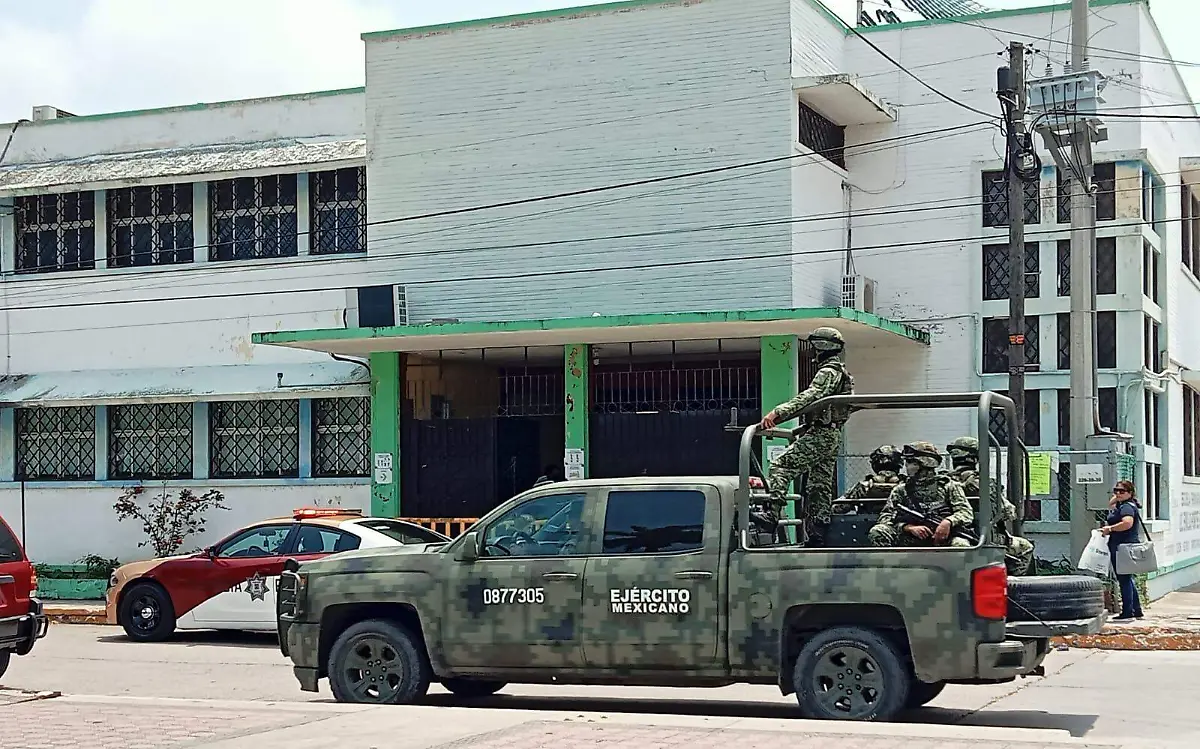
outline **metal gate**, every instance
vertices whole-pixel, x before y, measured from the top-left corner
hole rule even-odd
[[[613,365],[597,367],[592,376],[590,427],[590,476],[598,478],[645,475],[650,476],[736,474],[738,435],[723,428],[734,418],[738,424],[748,424],[760,418],[760,371],[756,358],[741,361],[707,362],[667,365]]]

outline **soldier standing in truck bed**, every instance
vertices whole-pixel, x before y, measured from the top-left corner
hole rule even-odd
[[[777,524],[786,501],[787,489],[798,475],[807,472],[807,481],[800,517],[804,518],[808,546],[822,546],[829,523],[835,482],[836,461],[841,442],[841,428],[849,417],[849,408],[844,406],[825,408],[807,415],[804,424],[808,429],[786,449],[770,467],[766,482],[771,501],[766,515]],[[811,403],[828,396],[853,394],[853,379],[843,363],[844,340],[841,333],[833,327],[819,327],[806,338],[816,351],[818,368],[810,386],[798,395],[768,412],[759,425],[763,428],[772,428],[778,423],[790,420]]]

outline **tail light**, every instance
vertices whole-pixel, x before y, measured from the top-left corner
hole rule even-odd
[[[30,595],[34,595],[38,587],[38,576],[36,570],[36,568],[31,566],[30,585]]]
[[[973,612],[976,617],[991,620],[1004,620],[1007,614],[1007,571],[1003,563],[977,569],[972,572],[972,598]]]

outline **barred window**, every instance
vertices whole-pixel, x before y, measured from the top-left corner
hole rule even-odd
[[[1097,400],[1097,404],[1101,425],[1107,429],[1117,429],[1117,407],[1116,388],[1099,388]],[[1061,389],[1057,391],[1058,409],[1058,436],[1059,444],[1063,446],[1071,446],[1070,407],[1070,389]]]
[[[1104,237],[1096,239],[1096,275],[1094,281],[1096,294],[1115,294],[1117,273],[1116,268],[1116,239],[1112,237]],[[1057,244],[1058,296],[1063,297],[1070,295],[1071,261],[1071,251],[1070,240],[1059,240]]]
[[[845,154],[845,128],[837,125],[801,102],[798,105],[799,123],[798,140],[802,144],[841,168],[846,169]]]
[[[1200,220],[1200,211],[1194,210],[1195,201],[1191,194],[1191,190],[1186,178],[1181,178],[1180,192],[1181,240],[1181,262],[1183,266],[1196,275],[1196,256],[1200,249],[1200,237],[1193,230],[1193,221]]]
[[[1073,181],[1069,172],[1062,169],[1056,169],[1056,222],[1060,224],[1071,224],[1071,193]]]
[[[238,260],[258,258],[272,258],[296,256],[298,251],[296,174],[282,174],[262,177],[240,178],[211,182],[209,187],[210,203],[211,243],[210,258],[214,260]]]
[[[1112,220],[1116,218],[1116,209],[1115,162],[1103,162],[1094,164],[1093,181],[1096,187],[1095,200],[1097,220]]]
[[[17,243],[15,264],[17,273],[34,273],[93,269],[95,265],[95,214],[94,191],[18,197],[14,201]]]
[[[1148,315],[1144,315],[1144,366],[1152,372],[1157,372],[1162,368],[1159,361],[1161,348],[1160,335],[1160,324]]]
[[[45,408],[16,408],[15,413],[16,451],[16,479],[21,480],[90,480],[95,478],[95,410],[91,407],[49,407]]]
[[[1010,265],[1010,247],[1006,244],[983,245],[983,299],[988,300],[997,300],[1008,299],[1009,293]],[[1025,243],[1023,276],[1025,287],[1025,298],[1037,298],[1040,293],[1040,259],[1039,244],[1035,242]]]
[[[189,263],[194,260],[193,213],[193,189],[190,183],[112,189],[107,193],[108,260],[111,267],[127,267]]]
[[[1026,390],[1024,406],[1024,425],[1022,442],[1028,447],[1038,446],[1041,442],[1040,431],[1041,431],[1040,390]],[[989,414],[989,428],[1001,446],[1008,446],[1007,424],[1003,412],[994,410]],[[1008,390],[995,391],[1007,396]]]
[[[213,402],[210,406],[211,475],[215,478],[254,478],[299,477],[299,402],[294,400],[248,401]]]
[[[366,397],[315,399],[313,403],[313,474],[318,477],[353,477],[370,475],[370,399]]]
[[[115,479],[167,479],[190,478],[193,472],[193,454],[192,405],[188,403],[113,405],[109,410],[109,477]]]
[[[1145,440],[1146,444],[1157,447],[1161,447],[1160,430],[1160,395],[1151,391],[1144,391],[1144,408]]]
[[[1160,295],[1159,254],[1147,240],[1143,240],[1143,294],[1156,304],[1160,304]]]
[[[1096,333],[1096,341],[1095,354],[1097,367],[1111,369],[1117,367],[1117,324],[1115,311],[1102,311],[1096,313],[1095,327]]]
[[[1200,454],[1200,412],[1200,393],[1186,384],[1183,388],[1183,419],[1184,475],[1191,477],[1200,476],[1200,463],[1197,459]]]
[[[1009,367],[1009,318],[985,318],[983,322],[983,373],[998,373],[1007,372]],[[1039,317],[1035,315],[1026,316],[1025,365],[1038,365],[1040,357],[1040,332]]]
[[[1008,183],[1004,171],[986,171],[982,173],[983,221],[985,227],[998,227],[1007,226],[1009,222]],[[1023,182],[1024,214],[1025,224],[1040,224],[1040,205],[1039,182]]]
[[[362,253],[366,251],[366,176],[364,167],[351,167],[331,171],[315,172],[310,174],[311,215],[310,250],[312,254]]]

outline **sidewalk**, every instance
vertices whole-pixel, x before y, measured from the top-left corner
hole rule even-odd
[[[720,749],[735,743],[745,749],[772,749],[784,744],[795,749],[818,749],[834,743],[848,749],[957,749],[968,746],[977,749],[1051,749],[1095,747],[1145,749],[1168,746],[1149,742],[1088,741],[1074,738],[1066,731],[907,723],[861,723],[648,714],[573,713],[455,707],[368,707],[318,703],[247,703],[149,698],[62,696],[4,705],[5,720],[0,722],[0,746],[46,749],[126,749],[131,746],[159,749],[326,749],[333,744],[346,749],[386,746],[390,749],[511,749],[554,745],[557,749],[595,749],[617,745],[691,749]]]

